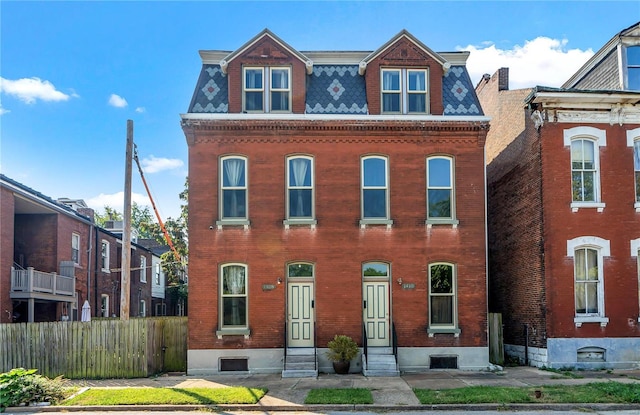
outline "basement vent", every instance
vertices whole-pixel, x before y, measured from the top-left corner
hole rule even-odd
[[[598,347],[585,347],[577,350],[577,362],[604,362],[606,361],[605,357],[606,349]]]
[[[458,367],[457,360],[457,356],[438,356],[430,355],[430,369],[457,369]]]
[[[221,358],[220,361],[220,372],[229,371],[241,371],[245,372],[248,371],[248,358]]]

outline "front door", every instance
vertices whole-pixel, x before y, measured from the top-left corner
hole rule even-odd
[[[389,324],[390,320],[389,311],[389,285],[388,281],[365,281],[363,284],[363,318],[366,330],[367,340],[368,346],[375,347],[388,347],[390,344],[389,337]]]
[[[313,290],[314,286],[313,282],[290,281],[288,284],[287,307],[287,347],[314,347],[314,317]]]

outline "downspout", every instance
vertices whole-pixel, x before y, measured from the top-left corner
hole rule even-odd
[[[98,225],[94,225],[95,235],[96,233],[95,244],[95,263],[94,272],[95,284],[94,282],[95,287],[94,294],[95,298],[96,308],[97,310],[98,300],[98,280],[99,260],[98,256],[100,251],[99,248]]]
[[[89,231],[89,237],[87,253],[87,299],[91,298],[90,291],[91,293],[91,258],[92,244],[93,226],[94,225],[90,224],[88,225]]]

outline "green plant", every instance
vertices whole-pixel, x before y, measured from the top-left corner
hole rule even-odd
[[[346,388],[342,389],[328,388],[323,388],[321,389],[311,389],[308,394],[305,400],[305,404],[373,404],[373,399],[371,391],[369,389],[359,388]]]
[[[344,335],[335,335],[333,339],[328,342],[328,349],[327,355],[328,359],[334,362],[349,362],[356,357],[359,351],[358,345],[351,337]]]
[[[65,398],[69,390],[65,387],[61,377],[54,379],[49,379],[43,376],[35,374],[38,369],[33,369],[15,368],[8,372],[0,373],[0,412],[3,412],[6,407],[35,402],[47,402],[54,403]]]

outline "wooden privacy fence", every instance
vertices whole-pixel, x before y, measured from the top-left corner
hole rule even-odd
[[[187,329],[187,317],[155,317],[153,318],[136,318],[126,321],[106,319],[99,319],[88,322],[64,322],[0,324],[0,372],[5,372],[17,367],[38,369],[37,373],[49,377],[63,376],[70,379],[87,378],[128,378],[145,377],[161,372],[186,371]]]

